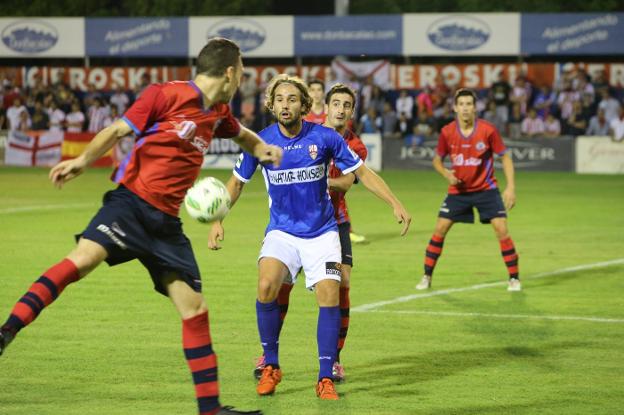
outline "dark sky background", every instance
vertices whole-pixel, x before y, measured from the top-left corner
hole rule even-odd
[[[305,15],[334,14],[334,0],[289,0],[285,1],[273,0],[273,10],[275,14],[286,15]]]

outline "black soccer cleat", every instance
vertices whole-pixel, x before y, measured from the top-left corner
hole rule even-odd
[[[257,415],[263,415],[263,412],[260,410],[247,411],[243,411],[235,410],[233,407],[229,406],[225,406],[216,414],[219,415],[234,415],[238,414]]]
[[[0,330],[0,355],[2,355],[4,351],[9,344],[13,339],[14,337],[9,331],[5,330]]]

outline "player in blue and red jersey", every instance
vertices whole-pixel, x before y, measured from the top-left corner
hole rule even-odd
[[[434,269],[443,247],[444,238],[455,222],[474,223],[473,209],[477,208],[481,223],[491,223],[500,245],[501,252],[509,274],[508,291],[521,291],[521,284],[519,278],[518,255],[508,231],[507,220],[507,210],[512,209],[515,204],[515,186],[513,162],[496,128],[486,120],[476,118],[476,94],[470,89],[459,89],[455,95],[454,102],[454,109],[457,115],[456,120],[443,127],[440,133],[436,156],[433,161],[434,169],[449,182],[448,194],[439,211],[439,215],[434,232],[426,250],[424,276],[416,288],[421,290],[430,288]],[[506,188],[501,197],[494,173],[494,154],[500,156],[506,180]],[[452,170],[446,169],[443,164],[443,158],[450,156]]]
[[[150,85],[121,119],[99,132],[78,158],[62,162],[51,169],[49,178],[58,187],[82,173],[87,167],[113,147],[118,140],[134,131],[138,139],[132,151],[113,176],[119,186],[106,194],[101,208],[77,239],[77,246],[59,263],[45,271],[13,308],[9,318],[0,330],[0,354],[5,349],[19,331],[32,322],[43,309],[56,299],[67,285],[84,277],[104,261],[112,266],[138,258],[148,271],[158,292],[169,297],[182,319],[182,339],[185,357],[192,373],[200,415],[219,415],[262,412],[243,412],[220,406],[216,356],[213,352],[208,320],[207,306],[201,293],[201,278],[190,243],[182,231],[182,224],[177,215],[187,189],[192,186],[199,173],[204,154],[213,136],[233,138],[244,149],[265,162],[279,164],[282,152],[280,148],[266,144],[256,134],[241,126],[231,113],[228,104],[238,87],[243,69],[239,47],[229,39],[216,38],[209,41],[198,56],[197,75],[193,81],[175,82]]]
[[[280,167],[261,165],[269,197],[270,217],[258,262],[258,294],[256,305],[258,328],[266,363],[256,388],[257,393],[262,396],[273,394],[282,378],[278,355],[279,337],[282,325],[277,297],[282,283],[287,280],[295,282],[300,269],[304,270],[306,288],[314,290],[319,310],[317,329],[319,371],[316,393],[322,400],[335,400],[339,398],[334,386],[332,370],[335,361],[340,329],[339,289],[341,278],[341,246],[328,187],[328,167],[332,159],[345,175],[355,174],[364,186],[390,205],[398,222],[403,224],[402,235],[407,232],[411,219],[407,212],[382,179],[364,165],[362,161],[346,144],[344,139],[334,129],[301,120],[309,109],[311,101],[306,84],[298,78],[280,74],[268,84],[265,102],[278,121],[259,133],[263,139],[282,148],[284,156]],[[251,179],[259,164],[259,159],[243,153],[227,185],[233,204],[237,201],[245,184]],[[209,246],[217,250],[224,234],[222,223],[214,222],[209,239]]]

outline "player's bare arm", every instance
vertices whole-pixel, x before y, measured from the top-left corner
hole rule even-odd
[[[209,232],[208,243],[209,249],[214,250],[222,249],[218,242],[224,240],[224,230],[222,220],[213,223]],[[232,175],[226,184],[227,189],[231,199],[230,206],[230,211],[238,199],[243,190],[245,183],[233,175]]]
[[[86,147],[82,154],[73,159],[61,162],[52,168],[49,174],[49,178],[56,187],[61,188],[65,182],[73,179],[82,173],[84,169],[104,155],[108,151],[122,138],[133,132],[131,128],[124,120],[120,119],[109,126],[100,131]]]
[[[335,191],[343,193],[346,193],[351,187],[354,184],[356,177],[354,173],[348,173],[350,174],[340,176],[335,178],[329,178],[329,188],[331,191]]]
[[[247,152],[251,154],[255,157],[262,163],[271,163],[277,167],[280,165],[282,157],[282,149],[276,146],[267,144],[254,132],[242,126],[241,125],[241,130],[238,136],[232,139],[244,149]]]
[[[436,154],[433,159],[432,166],[433,164],[434,169],[452,185],[457,185],[461,183],[461,180],[457,179],[458,178],[454,175],[456,171],[452,170],[446,169],[443,164],[442,158]]]
[[[511,210],[515,205],[516,200],[515,189],[515,173],[512,159],[507,152],[501,158],[503,169],[504,174],[506,179],[506,187],[502,195],[503,201],[506,209]]]
[[[382,178],[378,176],[375,172],[369,169],[366,165],[363,164],[354,171],[360,181],[363,183],[366,188],[390,205],[393,209],[394,216],[400,224],[403,224],[403,228],[401,232],[401,236],[404,236],[408,231],[411,221],[411,216],[394,194]]]

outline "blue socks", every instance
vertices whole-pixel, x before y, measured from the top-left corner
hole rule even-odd
[[[333,379],[332,369],[336,358],[341,319],[340,310],[339,306],[333,307],[319,307],[319,312],[317,330],[317,338],[320,368],[319,375],[319,381],[323,378]]]
[[[279,336],[281,325],[280,310],[277,300],[270,303],[262,303],[257,300],[256,305],[257,320],[261,343],[263,348],[265,359],[265,364],[279,367],[278,353],[279,343]]]

